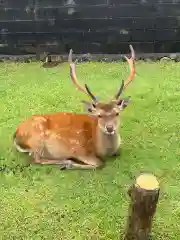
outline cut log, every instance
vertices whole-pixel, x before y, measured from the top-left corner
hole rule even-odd
[[[141,174],[136,180],[135,184],[134,184],[130,188],[128,192],[129,196],[130,196],[131,200],[129,208],[129,214],[127,223],[127,227],[124,240],[148,240],[150,239],[151,229],[153,217],[156,211],[156,207],[158,202],[159,196],[159,184],[155,176],[151,174]]]

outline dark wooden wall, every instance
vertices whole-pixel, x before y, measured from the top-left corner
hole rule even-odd
[[[180,0],[0,0],[0,54],[21,54],[34,53],[37,51],[49,51],[52,53],[67,53],[70,47],[77,53],[124,53],[128,51],[128,44],[133,44],[137,51],[150,53],[155,52],[180,52]]]

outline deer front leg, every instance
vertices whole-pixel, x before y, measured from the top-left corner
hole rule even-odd
[[[33,153],[35,152],[28,154],[32,156],[35,163],[45,165],[60,165],[62,170],[67,169],[92,169],[99,168],[103,166],[103,163],[99,158],[95,157],[86,157],[86,156],[74,158],[72,157],[68,157],[64,158],[64,157],[56,159],[50,159],[42,158],[39,152]]]
[[[117,151],[112,155],[115,157],[117,157],[121,155],[121,147],[119,147]]]
[[[104,164],[103,163],[99,158],[92,156],[77,156],[79,157],[69,159],[67,160],[69,164],[66,165],[64,169],[94,169],[103,167]]]
[[[71,165],[71,161],[70,163],[69,159],[63,158],[54,159],[46,158],[43,157],[43,159],[40,154],[36,152],[37,153],[32,152],[28,154],[33,158],[33,162],[37,164],[46,165],[62,165],[64,167],[67,165]]]

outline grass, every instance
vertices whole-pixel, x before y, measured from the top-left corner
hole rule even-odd
[[[149,63],[137,62],[137,69],[138,76],[124,94],[132,96],[132,102],[122,114],[122,124],[121,133],[123,140],[123,151],[121,156],[113,161],[108,161],[105,169],[92,171],[61,171],[56,167],[31,165],[27,167],[27,160],[25,156],[18,153],[14,150],[11,139],[18,123],[27,116],[37,113],[64,111],[83,112],[81,100],[87,98],[84,94],[75,90],[70,81],[68,65],[64,64],[54,69],[42,69],[38,63],[23,64],[11,63],[0,63],[0,113],[0,166],[6,166],[5,170],[1,169],[0,178],[1,185],[0,192],[0,204],[1,208],[0,219],[0,239],[4,240],[19,239],[30,239],[35,240],[44,239],[69,240],[122,239],[129,201],[127,190],[137,176],[142,172],[152,172],[158,177],[161,187],[161,192],[159,204],[153,226],[153,235],[155,240],[172,240],[179,239],[180,233],[179,223],[180,217],[180,193],[179,189],[180,173],[179,141],[180,115],[180,106],[179,102],[180,96],[180,72],[178,63]],[[127,64],[121,63],[85,63],[78,66],[78,76],[81,82],[86,82],[97,95],[103,99],[107,99],[115,93],[121,82],[128,74]]]

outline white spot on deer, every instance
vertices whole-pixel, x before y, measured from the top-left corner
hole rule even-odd
[[[79,145],[79,142],[75,139],[71,139],[69,140],[71,144],[74,144]]]
[[[40,123],[39,127],[40,131],[43,131],[44,129],[42,125]]]
[[[35,117],[35,120],[39,120],[45,122],[47,122],[47,119],[43,117]]]
[[[40,137],[44,137],[45,135],[44,131],[43,133],[42,131],[40,134]]]

